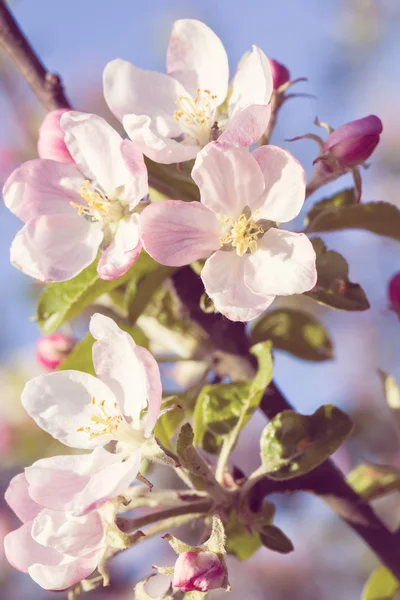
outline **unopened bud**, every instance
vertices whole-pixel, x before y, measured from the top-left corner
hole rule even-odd
[[[389,301],[391,309],[395,312],[400,316],[400,272],[392,277],[389,283],[388,290]]]
[[[60,333],[56,333],[40,338],[38,342],[37,341],[36,352],[37,360],[49,370],[55,370],[70,353],[75,345],[76,341],[74,338]]]
[[[271,68],[272,73],[273,85],[273,90],[278,90],[282,86],[290,81],[290,73],[288,69],[282,64],[275,60],[270,58],[269,60]]]
[[[202,551],[198,552],[186,552],[180,555],[176,561],[173,580],[173,586],[178,588],[184,592],[189,592],[193,591],[206,592],[213,589],[224,587],[226,580],[226,573],[223,565],[217,555],[212,552]]]
[[[64,140],[65,133],[60,126],[60,122],[61,116],[69,109],[58,109],[50,112],[46,115],[40,127],[39,132],[38,146],[37,147],[39,157],[43,159],[50,159],[62,163],[69,164],[73,164],[74,160],[68,150]]]
[[[324,152],[336,158],[343,168],[351,168],[366,161],[371,155],[378,143],[383,129],[381,120],[375,114],[370,116],[344,124],[330,134],[324,144]]]

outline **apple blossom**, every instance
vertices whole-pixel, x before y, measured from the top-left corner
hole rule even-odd
[[[132,142],[123,139],[101,118],[95,115],[76,112],[66,112],[61,119],[61,126],[65,133],[65,143],[75,162],[74,166],[50,160],[38,159],[26,162],[14,171],[5,183],[3,194],[6,206],[25,223],[13,241],[11,249],[11,263],[25,273],[42,281],[63,281],[72,278],[93,262],[100,249],[100,257],[97,269],[101,279],[115,279],[124,274],[136,260],[140,252],[138,203],[147,193],[147,173],[142,154]]]
[[[74,160],[69,151],[65,143],[65,133],[60,124],[61,117],[66,112],[70,111],[67,109],[57,109],[46,114],[39,129],[39,136],[37,149],[39,157],[43,159],[50,159],[67,164],[74,164]]]
[[[81,516],[75,516],[62,511],[49,510],[33,500],[30,495],[30,487],[26,476],[22,473],[13,478],[5,494],[6,501],[23,523],[19,528],[7,534],[4,540],[5,555],[13,567],[30,575],[35,582],[45,589],[52,590],[63,590],[83,580],[95,570],[106,546],[104,524],[100,512],[95,510]]]
[[[368,117],[362,118],[343,125],[330,133],[324,144],[324,153],[326,153],[328,158],[333,157],[339,161],[340,165],[344,168],[349,168],[364,162],[369,158],[379,142],[383,127],[381,120],[376,115],[369,115]]]
[[[116,444],[115,454],[109,454],[110,471],[114,460],[116,469],[127,469],[126,461],[131,461],[131,467],[138,472],[142,454],[142,448],[150,438],[160,411],[162,391],[158,364],[148,350],[139,346],[109,318],[96,313],[91,319],[90,331],[95,339],[92,352],[97,378],[89,374],[77,371],[68,370],[40,375],[27,383],[22,394],[22,403],[30,415],[40,427],[67,446],[88,449],[105,446],[112,441]],[[147,414],[141,414],[147,407]]]
[[[214,552],[201,551],[199,552],[186,552],[181,554],[176,561],[174,569],[173,586],[178,588],[185,593],[195,591],[204,592],[223,587],[226,581],[226,571],[219,558]]]
[[[276,296],[302,293],[311,289],[316,283],[316,256],[311,243],[305,235],[277,229],[275,222],[291,221],[301,210],[305,196],[305,173],[300,164],[285,150],[272,146],[263,146],[250,153],[245,149],[213,142],[198,154],[192,174],[194,180],[200,188],[201,202],[167,201],[151,204],[143,211],[141,220],[142,242],[148,253],[163,265],[180,266],[209,257],[202,270],[201,275],[207,293],[213,301],[216,309],[232,320],[246,321],[255,318],[272,303]]]
[[[55,333],[50,335],[41,337],[36,344],[36,356],[39,363],[40,363],[48,369],[53,370],[57,368],[65,358],[69,355],[76,343],[76,340],[70,336],[60,333]]]
[[[149,158],[161,163],[181,162],[194,158],[199,150],[211,140],[219,139],[236,143],[241,146],[249,146],[260,138],[266,129],[270,114],[269,104],[273,86],[270,65],[266,56],[256,45],[253,50],[241,63],[228,92],[229,74],[227,54],[218,36],[202,22],[190,19],[175,21],[170,38],[167,55],[167,74],[142,70],[121,59],[112,60],[106,67],[104,73],[104,96],[111,110],[122,122],[129,136]]]

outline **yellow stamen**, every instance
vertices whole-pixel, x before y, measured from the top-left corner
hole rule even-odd
[[[225,236],[220,238],[220,242],[221,246],[226,245],[230,245],[236,249],[237,256],[243,256],[248,250],[253,255],[257,250],[258,246],[257,241],[264,233],[263,228],[258,225],[249,218],[247,218],[245,214],[242,214],[234,223],[231,217],[222,218],[224,223],[229,226],[229,230]]]
[[[89,435],[89,441],[104,435],[116,435],[123,418],[121,414],[117,402],[113,403],[111,407],[108,407],[105,400],[98,402],[93,396],[91,400],[91,405],[94,406],[96,412],[89,418],[97,426],[102,426],[102,429],[94,428],[87,426],[78,428],[76,432],[83,432]]]
[[[199,87],[196,91],[196,96],[193,98],[189,96],[179,96],[176,102],[178,109],[174,114],[174,119],[180,123],[183,131],[188,137],[190,142],[194,141],[200,145],[206,145],[210,140],[211,129],[216,119],[215,119],[217,108],[216,102],[217,96],[211,94],[209,89],[201,90]]]
[[[105,194],[98,188],[93,185],[88,179],[82,182],[80,190],[80,195],[86,203],[86,205],[73,202],[70,203],[72,207],[78,209],[78,214],[81,215],[90,217],[92,221],[100,221],[105,220],[110,222],[119,220],[122,216],[123,212],[123,208],[118,200],[113,201],[109,200]]]

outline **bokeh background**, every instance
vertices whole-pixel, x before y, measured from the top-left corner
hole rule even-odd
[[[232,73],[243,53],[256,43],[271,57],[287,65],[293,77],[308,77],[308,83],[298,84],[296,91],[312,94],[316,97],[292,99],[284,105],[272,141],[291,150],[309,172],[317,149],[309,139],[290,144],[283,140],[310,132],[319,133],[313,123],[315,116],[335,126],[374,113],[384,122],[384,134],[364,178],[363,201],[384,200],[400,206],[400,119],[399,104],[400,4],[394,0],[222,0],[145,0],[70,0],[66,3],[52,0],[15,0],[12,5],[15,15],[47,67],[61,74],[74,107],[108,116],[101,89],[102,71],[106,62],[120,56],[143,68],[164,70],[166,48],[172,23],[179,18],[196,18],[204,21],[220,36],[228,52]],[[378,367],[400,379],[400,320],[388,307],[387,282],[400,268],[400,244],[368,233],[353,231],[322,236],[329,247],[343,253],[350,265],[350,279],[363,285],[372,307],[364,313],[344,313],[322,308],[303,298],[295,300],[297,307],[314,313],[325,323],[335,347],[333,360],[311,364],[277,351],[275,373],[279,385],[297,409],[308,414],[327,401],[345,408],[353,417],[356,426],[352,439],[335,457],[345,473],[363,460],[400,465],[400,452],[394,424],[385,403],[376,371]],[[277,499],[278,511],[277,522],[293,540],[296,551],[286,557],[262,549],[244,566],[231,559],[232,600],[244,598],[278,600],[356,600],[376,562],[371,552],[317,499],[300,494]],[[1,491],[5,489],[11,476],[37,458],[54,452],[54,446],[25,415],[18,399],[25,380],[41,371],[35,360],[35,343],[40,333],[32,318],[39,287],[9,265],[9,247],[20,223],[0,204],[0,429]],[[2,182],[19,162],[35,156],[37,130],[44,112],[6,58],[0,54],[0,178]],[[151,563],[173,560],[160,539],[124,554],[113,565],[114,585],[110,590],[88,594],[88,598],[133,599],[133,584],[151,571]],[[65,594],[45,593],[27,577],[14,571],[5,560],[0,546],[0,599],[40,599],[63,598]],[[264,426],[263,418],[259,415],[248,425],[236,453],[236,461],[247,474],[257,465],[256,433]],[[393,528],[400,520],[397,495],[378,502],[376,509]],[[0,502],[0,538],[16,524],[4,503]],[[309,205],[324,194],[351,184],[344,177],[307,201]]]

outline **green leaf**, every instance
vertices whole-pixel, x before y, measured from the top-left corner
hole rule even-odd
[[[347,188],[329,197],[325,198],[320,201],[315,203],[305,218],[305,224],[309,226],[323,213],[326,211],[334,211],[343,207],[352,206],[357,204],[357,199],[354,188]]]
[[[400,388],[395,378],[378,369],[378,372],[381,378],[383,385],[386,400],[387,404],[391,410],[397,425],[397,430],[400,435]]]
[[[172,450],[173,446],[172,441],[176,432],[184,419],[186,415],[184,410],[178,406],[163,414],[158,419],[154,431],[155,437],[159,439],[164,446]],[[176,397],[164,404],[162,408],[166,408],[169,406],[173,406],[177,404],[177,399]]]
[[[59,370],[77,370],[94,375],[95,375],[92,359],[92,347],[95,341],[91,334],[89,334],[74,346],[72,351],[60,365]],[[147,347],[148,341],[146,337],[140,329],[133,327],[126,327],[118,323],[118,325],[128,333],[129,333],[136,343],[141,346]]]
[[[350,311],[359,311],[368,309],[370,305],[364,291],[359,284],[352,283],[348,277],[348,273],[349,269],[346,260],[338,253],[334,251],[328,251],[323,241],[319,238],[315,238],[311,240],[317,256],[316,264],[318,276],[317,285],[310,291],[305,294],[320,303],[324,304],[333,308]]]
[[[295,549],[290,539],[283,533],[281,529],[273,525],[265,525],[259,532],[261,541],[263,545],[273,551],[285,554],[289,553]]]
[[[272,372],[273,368],[270,342],[265,342],[254,346],[250,351],[258,357],[258,370],[255,378],[250,381],[211,385],[206,385],[201,391],[197,401],[194,413],[194,420],[195,444],[212,453],[218,452],[223,442],[224,437],[234,432],[236,437],[258,407],[265,389],[272,379]]]
[[[163,197],[170,199],[175,199],[187,201],[198,201],[200,198],[199,190],[191,177],[191,172],[193,165],[193,161],[187,161],[179,165],[175,164],[167,165],[154,162],[146,157],[145,160],[148,171],[149,181],[149,185],[157,191],[160,195],[157,197],[152,197],[153,200],[159,200]]]
[[[369,578],[363,590],[361,600],[394,600],[396,592],[400,590],[400,584],[390,571],[384,567],[380,567]]]
[[[256,531],[250,532],[248,528],[238,520],[237,512],[232,511],[229,516],[228,520],[225,524],[226,544],[227,553],[235,556],[241,560],[244,561],[248,560],[262,545],[260,537]]]
[[[282,412],[272,419],[264,429],[260,441],[262,466],[258,472],[265,475],[274,480],[285,480],[302,475],[314,469],[323,462],[340,447],[349,435],[352,429],[352,422],[346,414],[332,405],[321,406],[312,416],[306,416],[290,410]]]
[[[324,232],[348,229],[362,229],[377,234],[400,240],[400,210],[395,206],[389,203],[383,202],[371,202],[349,206],[345,206],[329,208],[320,212],[315,217],[308,225],[306,229],[306,233]]]
[[[328,335],[324,327],[317,319],[306,313],[292,309],[286,308],[282,308],[267,313],[257,321],[251,331],[251,338],[253,343],[270,340],[276,349],[283,350],[305,360],[316,361],[323,361],[333,358],[333,347]]]
[[[390,466],[378,465],[371,463],[367,463],[357,466],[347,477],[347,481],[354,490],[367,501],[370,501],[395,491],[400,491],[400,469]]]
[[[155,262],[149,255],[142,253],[143,258],[142,261],[137,261],[136,267],[133,271],[126,288],[124,303],[124,308],[126,309],[129,323],[134,325],[147,306],[153,295],[167,277],[171,275],[176,269],[174,268],[163,266]]]

